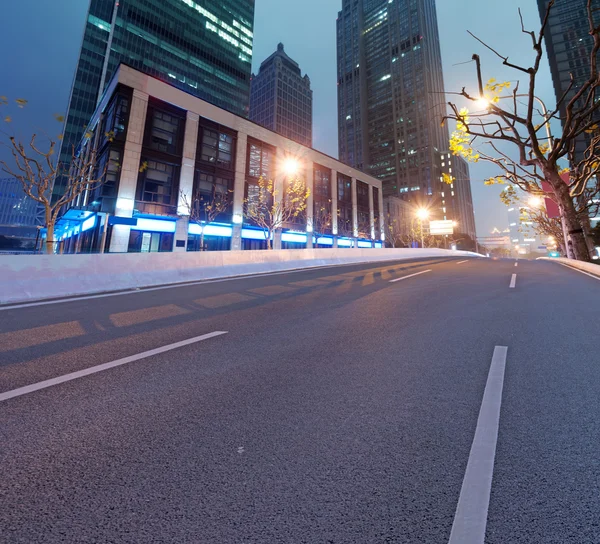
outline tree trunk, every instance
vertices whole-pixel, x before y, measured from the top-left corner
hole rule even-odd
[[[45,254],[54,254],[54,223],[47,223],[47,234],[45,246]]]
[[[546,177],[553,188],[566,229],[568,237],[571,242],[574,259],[587,262],[591,261],[584,233],[573,199],[570,194],[567,184],[562,181],[559,175],[554,174]]]
[[[589,213],[590,211],[584,210],[580,216],[580,221],[584,234],[588,250],[589,255],[591,256],[595,255],[595,246],[593,238],[591,231],[591,223]]]

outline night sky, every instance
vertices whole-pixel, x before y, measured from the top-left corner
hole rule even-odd
[[[25,98],[30,102],[24,110],[1,110],[2,120],[8,112],[14,120],[9,127],[18,135],[28,138],[32,131],[54,135],[62,128],[53,118],[54,114],[65,113],[82,36],[88,2],[84,0],[60,0],[53,2],[38,0],[21,0],[4,4],[0,26],[0,94],[11,98]],[[284,42],[286,51],[310,77],[314,94],[314,116],[313,123],[314,147],[330,155],[337,156],[336,19],[342,0],[256,0],[253,68],[255,72],[262,61],[275,50],[278,42]],[[503,0],[501,9],[487,10],[481,0],[437,0],[446,91],[458,91],[464,86],[474,88],[474,67],[472,63],[456,65],[469,61],[473,53],[479,53],[483,60],[485,78],[495,77],[499,80],[515,79],[515,73],[502,67],[497,59],[466,33],[467,28],[518,63],[531,56],[531,40],[521,33],[517,9],[521,6],[527,27],[538,30],[540,24],[536,4],[531,0]],[[497,173],[493,166],[483,164],[471,165],[471,171],[478,236],[486,236],[494,227],[507,228],[506,207],[499,202],[499,188],[483,186],[482,180]],[[539,80],[537,95],[550,106],[555,100],[549,69],[544,61],[544,71]],[[0,149],[0,157],[7,158],[6,149]]]

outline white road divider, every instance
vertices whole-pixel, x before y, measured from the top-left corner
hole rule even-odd
[[[393,261],[422,258],[482,257],[475,253],[437,249],[314,249],[263,251],[231,251],[197,252],[55,255],[14,255],[0,256],[0,305],[113,292],[215,279],[337,265]]]
[[[600,279],[600,264],[590,263],[564,258],[543,258],[537,260],[542,260],[554,262],[558,263],[576,270],[594,278]]]

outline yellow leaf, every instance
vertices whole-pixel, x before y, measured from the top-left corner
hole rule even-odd
[[[64,135],[63,134],[59,134],[58,136],[58,140],[61,140],[62,141],[64,137]]]
[[[63,115],[58,114],[54,114],[54,118],[59,122],[64,122],[65,118]]]
[[[28,101],[24,99],[18,98],[20,99],[16,99],[15,101],[20,108],[24,108],[27,105]]]
[[[13,119],[9,116],[6,116],[4,119],[5,122],[10,123],[12,120]]]

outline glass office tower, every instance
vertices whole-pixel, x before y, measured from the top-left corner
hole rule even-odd
[[[73,146],[78,144],[104,90],[119,64],[124,63],[238,115],[247,116],[248,112],[253,38],[254,0],[222,0],[215,2],[207,0],[91,0],[84,31],[82,46],[71,93],[60,160],[68,164]],[[64,192],[64,180],[56,179],[54,195]]]
[[[285,53],[283,44],[279,43],[276,51],[261,63],[259,73],[252,77],[249,119],[259,124],[308,147],[312,147],[312,102],[313,96],[308,75],[302,76],[300,66]]]
[[[450,206],[450,202],[441,203],[441,158],[448,149],[449,141],[448,128],[439,126],[445,109],[442,65],[436,12],[434,0],[343,0],[337,21],[338,95],[339,159],[382,180],[384,196],[399,196],[406,200],[426,202],[439,199],[439,208]]]

